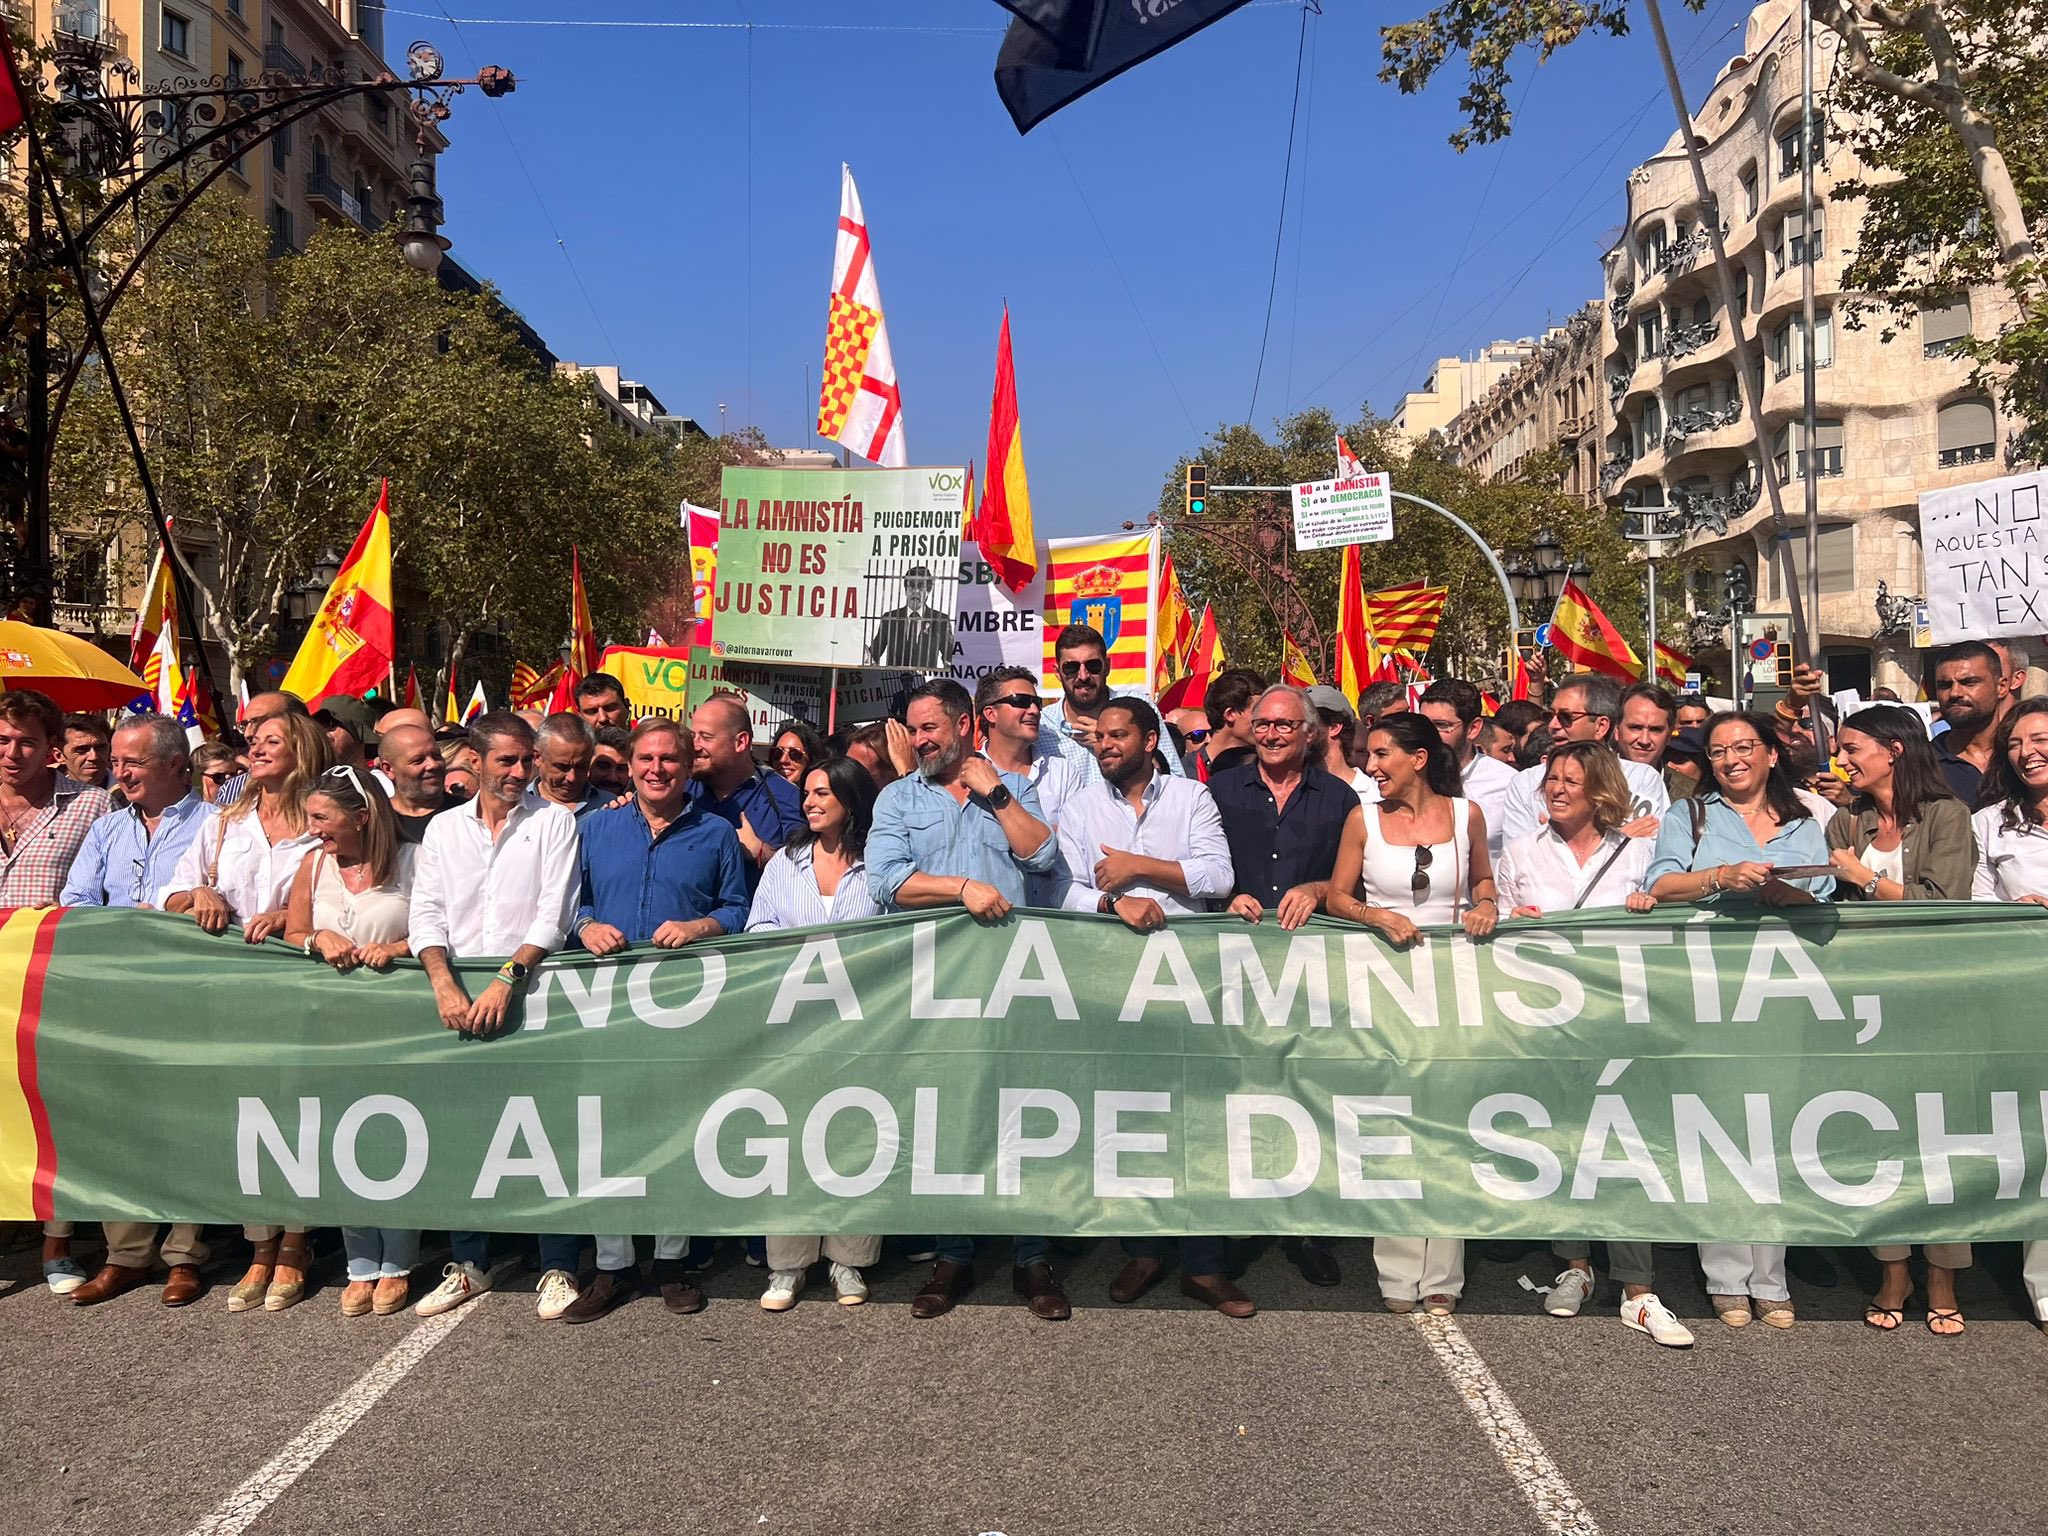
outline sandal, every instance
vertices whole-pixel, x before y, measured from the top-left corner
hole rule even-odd
[[[1898,1330],[1903,1325],[1903,1308],[1887,1308],[1871,1302],[1864,1309],[1864,1325],[1878,1331],[1888,1333]]]
[[[1746,1327],[1751,1321],[1752,1315],[1749,1298],[1745,1295],[1714,1294],[1708,1297],[1719,1320],[1732,1328]]]
[[[267,1312],[283,1311],[296,1304],[307,1292],[306,1272],[310,1257],[304,1233],[290,1234],[293,1240],[283,1244],[277,1251],[276,1271],[293,1270],[300,1276],[295,1280],[272,1279],[263,1294],[262,1307]]]
[[[1965,1321],[1959,1309],[1936,1308],[1931,1306],[1926,1311],[1925,1325],[1930,1333],[1942,1338],[1953,1338],[1962,1336],[1966,1329]],[[1937,1322],[1954,1323],[1953,1329],[1943,1329],[1935,1327]]]
[[[254,1243],[249,1268],[242,1279],[231,1288],[228,1295],[228,1309],[232,1314],[256,1309],[263,1305],[277,1259],[280,1239],[274,1238]]]

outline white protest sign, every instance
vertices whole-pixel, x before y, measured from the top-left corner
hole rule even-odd
[[[1292,497],[1296,550],[1309,550],[1388,541],[1393,537],[1391,477],[1385,473],[1369,473],[1360,477],[1295,484]]]
[[[1965,639],[2038,634],[2048,629],[2048,523],[2043,520],[2044,484],[2048,475],[2040,471],[1920,494],[1920,524],[1932,642],[1939,644]]]
[[[981,678],[999,666],[1014,666],[1037,672],[1044,666],[1041,615],[1044,608],[1044,583],[1048,559],[1044,543],[1039,543],[1037,571],[1021,592],[1012,595],[997,579],[994,570],[972,541],[962,541],[953,650],[949,674],[972,691]]]

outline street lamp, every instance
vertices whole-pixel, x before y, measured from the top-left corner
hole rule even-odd
[[[394,236],[407,266],[430,277],[437,271],[451,242],[439,233],[444,215],[444,207],[436,192],[433,164],[423,156],[410,163],[405,215]]]

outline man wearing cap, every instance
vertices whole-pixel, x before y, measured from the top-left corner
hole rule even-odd
[[[1359,769],[1352,766],[1352,756],[1359,732],[1358,715],[1342,692],[1331,685],[1319,684],[1307,689],[1308,698],[1322,731],[1321,762],[1326,771],[1349,784],[1363,803],[1375,803],[1380,797],[1377,785]]]
[[[327,736],[337,766],[348,766],[363,772],[369,771],[371,757],[375,755],[377,744],[375,717],[370,706],[361,699],[350,695],[336,694],[324,699],[312,716]],[[379,776],[388,795],[391,786]]]
[[[934,577],[926,565],[914,565],[903,574],[905,604],[882,614],[867,647],[864,665],[930,672],[950,667],[954,646],[952,616],[930,605]]]

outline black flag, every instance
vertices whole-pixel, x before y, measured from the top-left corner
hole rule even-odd
[[[1248,0],[997,0],[1017,17],[1007,30],[994,73],[999,95],[1021,134],[1082,95],[1239,8]]]

